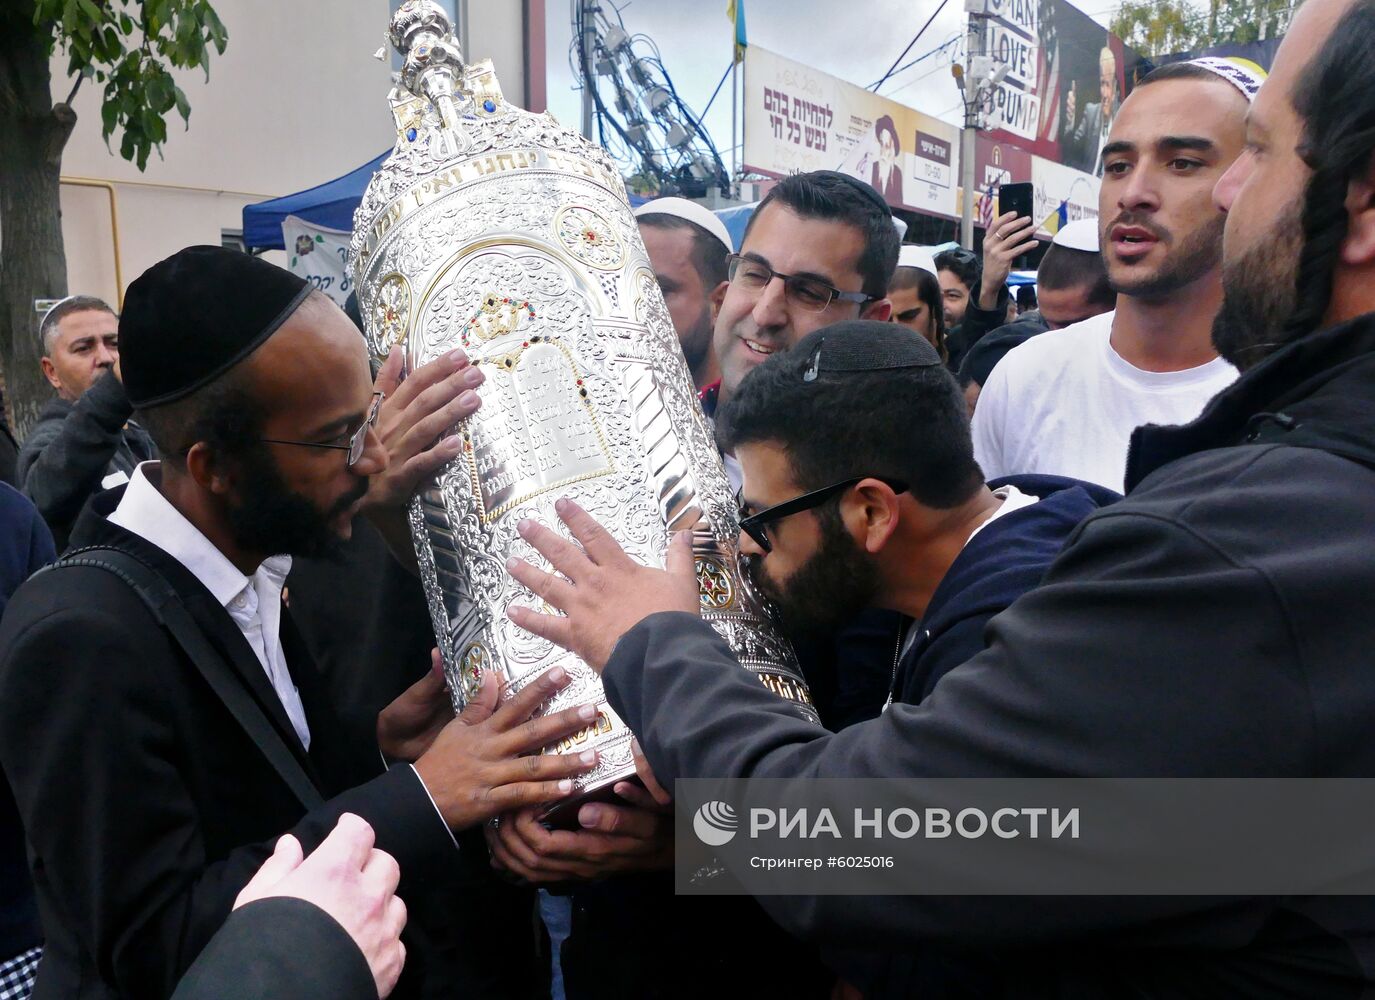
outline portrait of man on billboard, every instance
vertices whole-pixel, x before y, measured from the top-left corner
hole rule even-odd
[[[897,161],[901,153],[901,144],[892,118],[885,114],[875,122],[875,135],[878,141],[878,157],[872,168],[869,180],[872,186],[881,193],[890,205],[903,205],[903,177]]]

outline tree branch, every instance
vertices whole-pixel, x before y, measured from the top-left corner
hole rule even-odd
[[[56,167],[60,167],[63,152],[77,121],[77,115],[68,103],[60,103],[53,106],[50,126],[46,131],[44,138],[44,154],[46,161]]]

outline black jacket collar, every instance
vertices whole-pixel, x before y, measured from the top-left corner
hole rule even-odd
[[[103,546],[121,550],[141,560],[161,575],[178,594],[190,615],[203,630],[236,678],[249,689],[256,701],[318,786],[320,780],[258,658],[228,613],[190,570],[162,549],[108,520],[125,492],[125,485],[96,495],[85,507],[72,531],[69,553],[80,548]],[[281,635],[286,656],[295,680],[313,668],[308,652],[289,623],[284,609]],[[304,699],[307,687],[298,683]],[[307,705],[307,719],[312,715]]]
[[[1143,426],[1134,432],[1128,457],[1126,481],[1128,491],[1161,466],[1196,452],[1241,444],[1281,444],[1322,449],[1375,467],[1375,316],[1374,312],[1298,339],[1265,359],[1216,396],[1193,423],[1177,427]]]

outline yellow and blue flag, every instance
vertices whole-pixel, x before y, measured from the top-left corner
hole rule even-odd
[[[734,25],[734,61],[738,63],[744,61],[745,51],[748,45],[746,31],[746,22],[744,6],[744,0],[728,0],[727,9],[727,15]]]
[[[1062,200],[1056,209],[1042,223],[1039,229],[1053,236],[1067,223],[1067,200]]]

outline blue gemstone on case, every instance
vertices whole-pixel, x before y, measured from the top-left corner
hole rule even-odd
[[[484,110],[489,113],[493,113],[496,109],[496,105],[494,101],[488,98],[483,105]]]
[[[407,140],[412,142],[416,140],[417,135],[417,131],[414,127],[407,129],[406,136]]]

